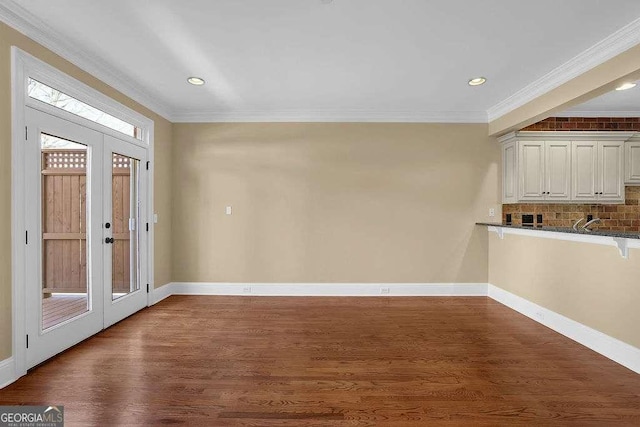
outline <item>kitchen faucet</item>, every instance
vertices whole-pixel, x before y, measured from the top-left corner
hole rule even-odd
[[[585,223],[585,224],[582,228],[584,231],[591,232],[592,230],[588,228],[591,224],[597,223],[601,222],[600,218],[595,218]]]
[[[572,227],[574,231],[578,231],[578,228],[577,228],[579,224],[583,221],[584,221],[584,218],[581,218],[573,224],[573,227]]]

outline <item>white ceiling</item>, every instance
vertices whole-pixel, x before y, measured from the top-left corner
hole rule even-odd
[[[640,0],[544,0],[526,1],[500,0],[336,0],[326,5],[320,0],[165,0],[143,1],[119,0],[2,0],[0,4],[28,23],[19,29],[67,57],[142,103],[175,121],[266,120],[487,121],[487,110],[495,117],[518,105],[518,96],[563,83],[556,69],[640,17]],[[190,75],[202,76],[208,83],[203,87],[192,87],[185,82]],[[472,88],[467,85],[468,78],[481,75],[489,79],[484,86]],[[608,59],[594,54],[582,58]]]
[[[638,81],[636,87],[625,91],[613,91],[579,105],[575,106],[559,115],[560,116],[599,117],[640,117],[640,81]]]

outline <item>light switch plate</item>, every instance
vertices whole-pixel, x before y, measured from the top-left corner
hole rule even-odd
[[[232,215],[232,206],[226,206],[226,207],[225,211],[226,215]]]

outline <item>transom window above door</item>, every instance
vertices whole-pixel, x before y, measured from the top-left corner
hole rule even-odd
[[[111,115],[99,109],[85,103],[73,97],[34,79],[28,78],[28,89],[27,93],[29,97],[89,120],[142,141],[142,130],[134,125]]]

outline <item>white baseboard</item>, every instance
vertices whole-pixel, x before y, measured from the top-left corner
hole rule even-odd
[[[536,304],[493,285],[488,284],[488,296],[506,306],[589,348],[594,351],[640,374],[640,349],[630,345],[587,326]]]
[[[15,362],[13,357],[0,361],[0,389],[1,389],[16,381],[17,380],[15,366]]]
[[[226,283],[174,282],[156,289],[154,293],[156,302],[170,295],[210,295],[265,296],[394,296],[487,296],[487,283],[456,284],[452,283]]]
[[[155,304],[172,295],[173,285],[172,283],[169,283],[162,286],[155,288],[154,287],[152,298],[152,304]]]

